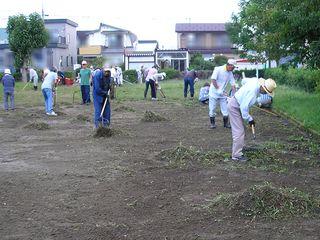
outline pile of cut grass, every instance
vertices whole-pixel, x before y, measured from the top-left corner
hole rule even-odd
[[[104,137],[106,138],[121,134],[121,132],[122,131],[118,130],[108,127],[98,127],[95,131],[95,132],[93,136],[95,138],[99,138]]]
[[[121,105],[123,106],[120,106],[114,109],[114,111],[122,111],[131,112],[135,112],[136,110],[135,109],[131,107],[125,106]]]
[[[34,122],[29,124],[23,127],[29,129],[44,130],[48,130],[50,128],[49,124],[48,124],[44,122]]]
[[[163,121],[167,121],[167,119],[166,118],[155,113],[151,111],[148,111],[148,109],[145,113],[143,118],[142,121],[147,122],[154,122]]]
[[[90,122],[90,118],[89,117],[82,114],[78,114],[76,117],[77,120],[84,122]]]
[[[256,185],[238,194],[219,194],[208,206],[211,211],[215,211],[219,208],[227,208],[234,214],[240,216],[254,218],[259,217],[273,219],[280,219],[289,218],[297,216],[302,216],[306,217],[319,215],[320,211],[320,199],[313,197],[306,193],[298,190],[295,188],[279,188],[272,186],[269,182],[262,185]]]
[[[319,151],[320,147],[314,141],[307,141],[296,142],[287,144],[276,141],[271,142],[267,142],[262,145],[244,150],[245,156],[249,159],[248,164],[250,166],[257,169],[271,171],[279,173],[284,173],[291,169],[299,167],[300,168],[316,167],[320,166],[319,156]],[[301,152],[309,154],[308,158],[301,157]]]
[[[204,166],[209,166],[207,167],[214,166],[218,162],[225,160],[226,154],[219,151],[209,151],[197,150],[192,147],[187,148],[187,147],[181,145],[171,149],[161,151],[158,157],[161,160],[167,162],[169,167],[176,168],[186,168],[199,165]]]

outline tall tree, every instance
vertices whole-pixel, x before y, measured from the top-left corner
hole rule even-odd
[[[45,28],[43,20],[40,15],[36,13],[33,13],[28,16],[22,15],[10,16],[7,25],[7,29],[9,41],[9,45],[14,54],[15,64],[15,68],[22,68],[23,77],[23,81],[26,81],[26,74],[24,70],[30,60],[32,52],[35,49],[44,47],[47,45],[49,38],[49,34]]]
[[[232,22],[227,25],[227,29],[233,42],[239,45],[242,50],[248,54],[250,50],[255,52],[254,56],[260,60],[265,59],[279,60],[282,57],[291,56],[294,61],[308,64],[309,67],[320,67],[320,58],[317,50],[320,48],[320,27],[319,23],[320,15],[320,0],[239,0],[240,12],[232,16]]]

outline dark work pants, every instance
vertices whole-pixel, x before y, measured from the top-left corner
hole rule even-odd
[[[193,97],[194,95],[194,79],[190,77],[186,77],[185,79],[184,77],[184,97],[187,97],[188,89],[189,84],[190,86],[190,96]]]

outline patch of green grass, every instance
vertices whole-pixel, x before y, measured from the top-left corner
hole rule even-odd
[[[320,100],[320,94],[313,94],[305,92],[305,91],[286,86],[277,86],[276,93],[273,106],[275,110],[286,113],[290,116],[302,123],[306,128],[312,129],[320,133],[320,110],[319,106]]]
[[[193,166],[199,166],[210,167],[215,166],[216,162],[221,162],[225,159],[227,154],[220,151],[209,151],[197,150],[192,147],[186,147],[181,145],[171,149],[163,150],[158,156],[161,160],[167,162],[169,167],[186,169]]]
[[[320,211],[320,199],[313,197],[306,193],[298,190],[295,188],[279,188],[272,186],[269,182],[262,185],[256,185],[240,193],[233,194],[223,193],[214,198],[206,208],[214,212],[218,209],[225,208],[229,209],[233,213],[240,216],[254,218],[260,217],[270,219],[282,219],[300,216],[308,217],[311,216],[319,215]]]

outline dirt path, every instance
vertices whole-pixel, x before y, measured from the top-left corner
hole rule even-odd
[[[163,239],[320,239],[320,218],[304,218],[300,217],[283,220],[250,219],[234,216],[227,211],[213,213],[207,210],[206,205],[220,192],[235,193],[254,185],[268,181],[277,186],[295,187],[316,196],[320,195],[319,156],[312,154],[312,147],[318,147],[319,141],[310,138],[308,134],[298,129],[287,120],[256,111],[254,115],[257,122],[257,139],[254,143],[248,130],[246,142],[251,146],[267,146],[276,152],[276,157],[287,163],[280,166],[260,166],[253,163],[237,164],[227,160],[231,145],[231,134],[229,130],[222,128],[222,118],[218,116],[217,129],[210,131],[206,107],[195,104],[188,104],[141,101],[142,102],[114,103],[112,115],[112,127],[120,133],[110,138],[93,138],[92,106],[62,106],[58,118],[51,118],[44,115],[41,109],[18,109],[14,112],[0,112],[0,119],[0,239],[47,239]],[[225,159],[211,166],[197,164],[186,167],[172,166],[158,157],[162,150],[174,148],[180,145],[205,150],[219,150],[225,153]],[[146,110],[150,110],[163,116],[169,120],[154,123],[141,121]],[[37,130],[39,125],[50,129]],[[290,151],[285,149],[290,145]]]

